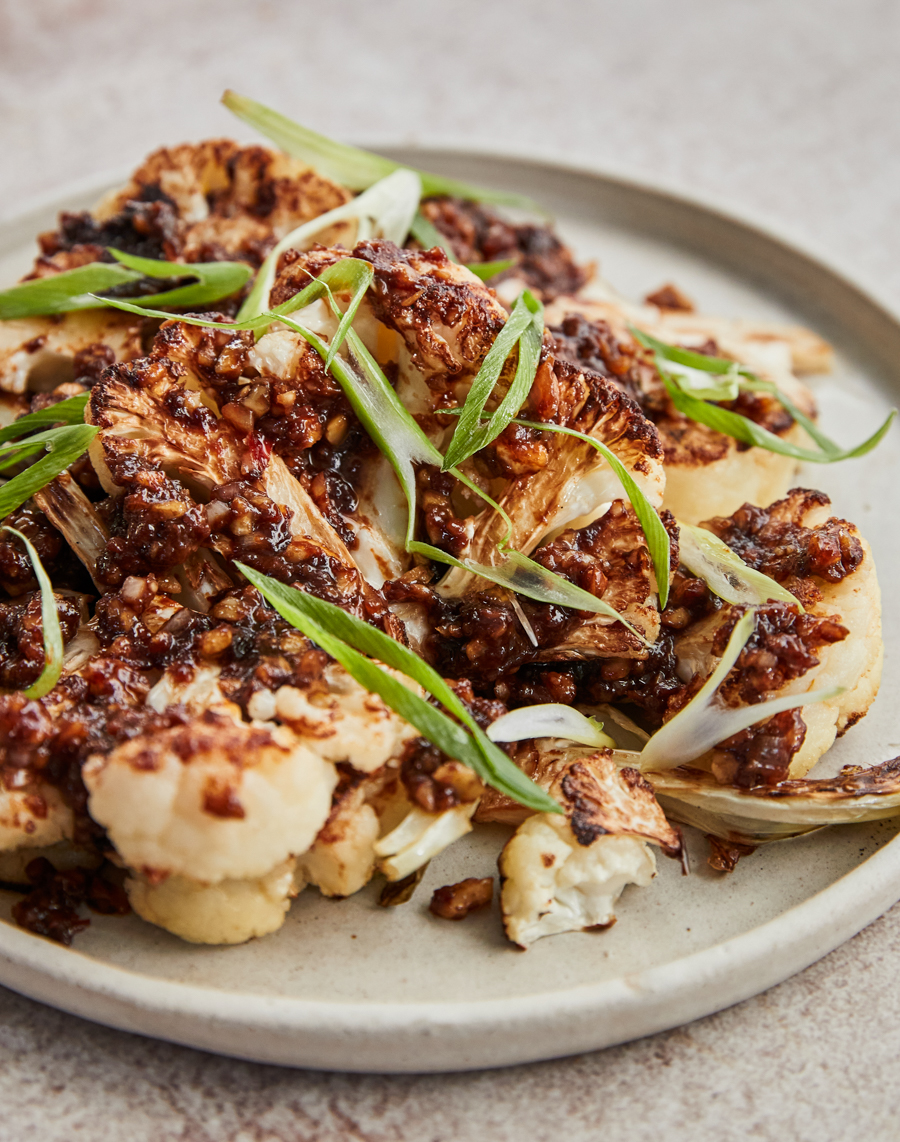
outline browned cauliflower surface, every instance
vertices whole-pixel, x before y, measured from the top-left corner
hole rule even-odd
[[[664,291],[644,310],[588,296],[590,275],[547,225],[512,223],[483,205],[437,196],[420,205],[455,254],[363,236],[386,231],[344,220],[304,250],[278,247],[273,288],[260,307],[282,305],[348,256],[366,263],[373,277],[352,326],[422,434],[444,454],[473,383],[525,285],[549,306],[536,367],[517,417],[551,429],[513,422],[460,465],[466,483],[426,451],[412,457],[410,510],[385,450],[399,437],[373,431],[345,388],[362,351],[341,346],[346,376],[284,320],[253,329],[231,328],[239,296],[198,317],[221,327],[145,319],[103,309],[0,323],[0,423],[86,392],[85,421],[98,430],[87,453],[3,521],[28,536],[51,580],[65,651],[59,682],[43,698],[26,695],[46,665],[40,584],[21,540],[0,534],[0,873],[32,888],[17,913],[31,929],[64,941],[85,926],[80,903],[137,915],[193,943],[237,943],[278,930],[299,891],[344,898],[383,876],[382,904],[408,900],[429,861],[483,822],[514,827],[500,857],[502,915],[508,939],[525,948],[544,935],[610,925],[626,885],[649,885],[656,869],[651,844],[678,858],[683,847],[636,755],[547,737],[504,744],[509,759],[559,802],[561,813],[534,813],[436,744],[266,603],[241,566],[328,602],[413,650],[435,668],[482,730],[510,711],[553,702],[590,711],[608,705],[646,736],[686,709],[715,669],[745,608],[725,602],[679,561],[679,522],[699,521],[745,562],[794,594],[756,607],[756,624],[717,699],[729,711],[829,686],[836,696],[778,713],[721,740],[658,789],[678,820],[695,789],[799,797],[794,788],[836,737],[864,715],[877,690],[881,664],[879,594],[871,552],[853,524],[833,517],[822,493],[785,487],[793,465],[698,425],[674,410],[650,355],[627,330],[630,319],[703,352],[732,357],[775,379],[811,414],[812,402],[791,371],[825,358],[810,337],[707,322]],[[239,259],[256,269],[287,233],[354,197],[304,164],[266,149],[217,140],[159,150],[90,214],[68,214],[41,241],[37,278],[110,257],[108,247],[177,263]],[[613,610],[611,615],[540,600],[484,577],[514,551]],[[670,536],[670,594],[664,609],[643,525],[611,463],[596,442],[622,465]],[[728,407],[790,440],[798,426],[768,393],[744,393]],[[290,316],[327,342],[351,293],[341,289]],[[503,365],[485,408],[489,416],[511,388],[519,349]],[[463,263],[514,262],[494,283],[481,282]],[[388,671],[420,699],[431,697],[416,681]]]

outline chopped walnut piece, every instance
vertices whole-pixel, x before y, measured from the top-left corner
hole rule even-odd
[[[441,887],[434,891],[428,910],[434,915],[444,919],[457,921],[465,919],[470,912],[490,906],[493,894],[493,877],[469,878],[455,884]]]
[[[663,310],[692,313],[696,310],[693,301],[682,292],[678,287],[671,283],[667,283],[645,297],[645,302]]]
[[[705,838],[708,842],[710,847],[710,852],[707,863],[713,870],[725,873],[733,872],[741,857],[751,855],[755,850],[757,846],[737,841],[727,840],[707,834]]]

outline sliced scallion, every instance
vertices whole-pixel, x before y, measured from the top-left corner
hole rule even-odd
[[[559,804],[536,785],[485,735],[472,715],[444,679],[415,653],[349,613],[312,595],[264,575],[239,562],[235,564],[281,616],[337,660],[359,684],[380,696],[388,705],[442,751],[472,768],[485,782],[537,812],[561,812]],[[464,724],[459,725],[378,665],[374,657],[418,683]]]
[[[897,414],[897,409],[891,410],[884,422],[868,439],[851,449],[843,449],[818,429],[775,384],[762,380],[752,371],[729,359],[711,357],[662,342],[631,325],[631,332],[640,343],[654,352],[656,366],[673,405],[686,417],[742,442],[802,461],[817,463],[830,463],[863,456],[876,447],[886,434]],[[733,400],[741,389],[766,392],[776,398],[793,418],[810,436],[818,447],[814,449],[805,448],[785,440],[742,415],[708,402]],[[708,386],[696,383],[693,372],[722,377],[719,383],[711,379]]]
[[[511,259],[501,260],[477,263],[467,263],[466,268],[483,281],[488,281],[497,276],[505,272],[515,265],[515,261]]]
[[[535,738],[559,738],[596,748],[616,748],[615,740],[603,732],[603,725],[593,718],[589,718],[573,707],[557,703],[545,703],[515,709],[495,720],[487,729],[487,735],[493,742],[511,742]]]
[[[543,305],[526,289],[516,301],[509,318],[494,341],[474,379],[461,411],[442,465],[444,471],[457,467],[467,459],[499,436],[516,415],[531,389],[539,362],[543,331]],[[508,357],[518,345],[518,359],[514,378],[496,410],[483,420],[485,405],[493,392]]]
[[[373,279],[374,271],[371,264],[360,259],[344,258],[328,267],[316,278],[312,278],[305,288],[274,309],[232,322],[219,322],[201,317],[152,311],[146,311],[149,315],[196,326],[214,328],[230,331],[253,330],[259,336],[273,323],[335,292],[348,292],[352,295],[346,312],[339,315],[338,326],[327,353],[331,358],[337,352]],[[127,302],[111,298],[109,304],[129,312],[142,312]]]
[[[705,529],[679,522],[679,560],[687,569],[705,581],[714,594],[730,603],[738,605],[759,605],[771,600],[778,600],[793,604],[803,609],[796,597],[786,588],[761,572],[750,567],[718,537]]]
[[[309,164],[326,176],[353,190],[363,190],[398,169],[411,169],[382,156],[337,142],[300,125],[281,114],[247,97],[228,89],[221,100],[229,110],[275,143],[291,156]],[[446,195],[470,200],[511,206],[542,213],[537,204],[525,196],[477,187],[467,183],[418,170],[424,196]]]
[[[159,293],[133,298],[131,312],[141,313],[155,306],[188,306],[206,304],[232,295],[242,288],[252,274],[251,268],[242,263],[224,262],[183,264],[136,257],[111,248],[115,263],[93,263],[34,280],[22,282],[0,293],[0,320],[56,314],[110,305],[113,300],[100,295],[107,290],[147,278],[197,278],[196,282]]]
[[[436,248],[442,249],[450,260],[455,263],[459,262],[448,240],[421,211],[417,211],[410,228],[409,234],[426,250]]]
[[[121,264],[144,277],[167,279],[175,277],[195,277],[197,281],[162,292],[141,297],[136,302],[140,307],[188,308],[209,304],[231,296],[241,290],[252,275],[252,269],[243,262],[217,261],[205,263],[176,263],[134,256],[110,247],[109,252]]]
[[[99,429],[90,425],[81,424],[58,428],[46,434],[43,445],[47,450],[47,454],[0,487],[0,519],[4,518],[52,480],[84,454]],[[19,443],[27,446],[28,440]]]
[[[52,584],[33,545],[21,531],[5,525],[0,530],[16,536],[24,545],[40,588],[41,598],[41,614],[44,649],[44,666],[37,680],[22,693],[30,699],[41,698],[50,692],[58,682],[61,674],[64,657],[64,643]]]
[[[31,432],[36,429],[54,425],[70,425],[84,423],[84,413],[90,394],[85,392],[23,416],[0,430],[0,443],[4,443]]]

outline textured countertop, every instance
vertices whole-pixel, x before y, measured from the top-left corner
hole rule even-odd
[[[216,99],[226,85],[242,89],[338,137],[369,141],[457,143],[578,161],[653,178],[742,205],[812,239],[900,303],[900,233],[895,226],[900,188],[900,7],[888,0],[690,0],[511,2],[348,1],[337,3],[156,0],[152,5],[94,0],[1,0],[0,5],[0,215],[12,215],[67,182],[130,164],[156,145],[235,129]],[[900,906],[817,965],[759,998],[679,1030],[593,1055],[495,1072],[427,1077],[348,1076],[284,1070],[231,1061],[97,1027],[0,990],[0,1140],[107,1142],[338,1142],[445,1142],[580,1139],[675,1140],[896,1138],[900,1089],[900,912]]]

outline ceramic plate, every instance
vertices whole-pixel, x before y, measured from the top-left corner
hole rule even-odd
[[[0,982],[38,1000],[111,1026],[253,1060],[328,1069],[392,1072],[494,1067],[599,1048],[677,1025],[745,999],[787,978],[836,947],[900,899],[900,822],[838,828],[762,849],[726,877],[708,870],[702,838],[689,836],[694,874],[683,879],[675,862],[660,858],[658,878],[649,889],[626,888],[613,929],[547,938],[523,954],[504,941],[496,908],[454,925],[431,917],[426,906],[436,886],[492,873],[505,830],[485,828],[433,861],[413,902],[390,910],[377,907],[377,885],[339,903],[308,890],[296,901],[284,927],[275,935],[234,948],[194,947],[138,920],[96,917],[70,950],[20,930],[7,921],[15,895],[0,892]],[[834,375],[815,381],[825,430],[845,442],[865,438],[899,397],[900,325],[888,311],[837,270],[770,232],[701,203],[615,177],[528,162],[444,151],[397,153],[405,162],[532,195],[556,213],[561,231],[583,258],[594,258],[623,293],[635,297],[673,280],[708,313],[805,322],[830,339],[838,350]],[[900,559],[896,490],[900,484],[900,453],[896,428],[877,452],[863,460],[804,472],[800,481],[823,489],[871,541],[884,580]],[[881,697],[868,717],[834,748],[828,765],[879,762],[900,753],[900,725],[894,699],[900,684],[900,656],[888,653]],[[71,194],[0,227],[0,282],[11,282],[31,261],[35,233],[52,225],[57,209],[89,207],[99,191]],[[898,597],[892,590],[885,597],[885,635],[889,647],[898,647]]]

